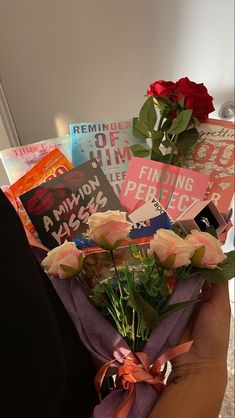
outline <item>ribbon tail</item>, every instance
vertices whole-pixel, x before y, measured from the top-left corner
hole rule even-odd
[[[96,390],[99,396],[101,402],[101,393],[100,393],[102,385],[104,378],[106,375],[108,370],[111,365],[112,364],[117,360],[115,359],[110,361],[109,361],[102,365],[99,369],[95,377],[94,383],[95,385]]]
[[[116,410],[113,415],[112,418],[126,418],[128,415],[131,409],[133,402],[135,398],[135,388],[134,384],[130,384],[127,395],[121,404]]]
[[[153,366],[153,371],[159,373],[161,369],[161,368],[166,362],[171,360],[176,357],[189,351],[190,351],[193,341],[189,341],[189,342],[184,343],[177,346],[167,351],[160,356],[155,362]]]

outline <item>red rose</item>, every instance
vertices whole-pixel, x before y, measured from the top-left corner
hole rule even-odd
[[[158,80],[160,81],[155,81],[154,83],[150,84],[150,90],[147,90],[147,94],[151,96],[161,96],[167,98],[172,94],[175,93],[175,83],[170,81]]]
[[[213,112],[215,110],[212,102],[213,100],[212,96],[209,95],[206,87],[201,83],[196,83],[191,81],[186,77],[182,78],[176,82],[175,92],[181,97],[185,97],[185,108],[193,110],[193,115],[199,119],[206,119],[209,113]]]

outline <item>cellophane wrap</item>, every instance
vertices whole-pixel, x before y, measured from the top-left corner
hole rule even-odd
[[[89,300],[83,286],[78,278],[61,280],[53,278],[52,282],[56,291],[69,314],[82,341],[88,350],[98,370],[101,365],[113,359],[117,359],[117,364],[122,362],[122,358],[127,356],[131,351],[127,343],[109,321],[105,319],[99,311]],[[143,350],[147,355],[151,365],[157,357],[169,349],[177,345],[187,322],[191,314],[193,305],[173,314],[163,321],[153,333],[145,345]],[[157,400],[159,395],[151,385],[146,383],[136,383],[136,397],[127,418],[147,418],[150,412]],[[180,282],[171,298],[171,304],[189,300],[197,299],[203,284],[203,280],[197,275],[196,275]],[[95,407],[94,414],[94,418],[112,418],[115,411],[127,394],[126,389],[114,389]]]

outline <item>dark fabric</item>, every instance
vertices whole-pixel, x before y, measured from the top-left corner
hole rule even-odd
[[[1,382],[0,401],[1,415],[5,418],[19,416],[34,418],[89,418],[94,405],[97,401],[93,385],[94,371],[88,354],[81,342],[67,313],[57,295],[50,281],[40,267],[33,255],[27,241],[20,219],[12,206],[1,190],[0,192],[0,238],[1,242],[0,257],[0,295],[1,299],[0,308],[0,330],[1,334],[0,351],[0,376]]]

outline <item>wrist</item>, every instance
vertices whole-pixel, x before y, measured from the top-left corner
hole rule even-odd
[[[227,362],[224,360],[216,361],[205,361],[185,364],[173,366],[172,370],[167,380],[167,385],[171,383],[177,383],[179,379],[180,379],[186,376],[188,377],[192,376],[193,377],[204,377],[208,376],[210,380],[211,379],[215,379],[220,381],[221,385],[226,387],[227,381]]]
[[[176,370],[180,370],[185,373],[193,373],[197,372],[206,371],[214,373],[215,372],[220,373],[227,370],[227,360],[225,359],[216,360],[212,359],[208,359],[208,360],[197,361],[193,362],[193,361],[189,363],[175,364],[172,365],[172,371]]]
[[[181,418],[196,418],[200,417],[213,418],[218,417],[223,399],[227,381],[227,371],[226,362],[206,362],[186,364],[174,367],[168,379],[167,384],[153,410],[148,418],[173,418],[178,410]]]

